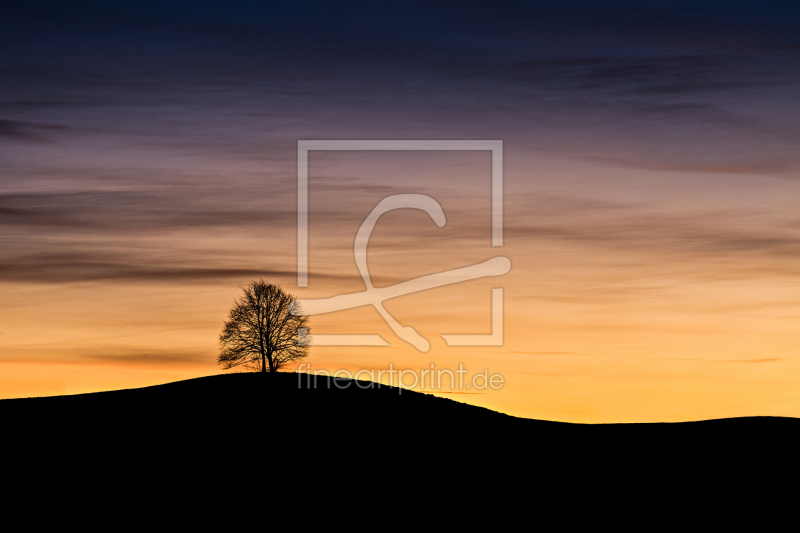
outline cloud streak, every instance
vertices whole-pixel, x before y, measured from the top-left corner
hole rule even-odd
[[[67,129],[64,125],[41,124],[23,121],[0,119],[0,142],[4,140],[9,141],[37,142],[39,143],[48,142],[52,141],[51,134],[61,132]]]
[[[112,232],[116,234],[156,230],[213,227],[257,227],[294,224],[296,217],[295,211],[284,208],[270,208],[261,202],[241,198],[240,194],[224,191],[182,190],[174,188],[170,190],[111,191],[93,190],[69,192],[33,192],[0,194],[0,226],[35,229],[53,229],[65,231],[88,230],[101,233]]]
[[[512,225],[505,230],[509,240],[516,239],[531,243],[546,241],[620,251],[658,261],[669,259],[702,263],[711,259],[723,261],[735,260],[742,268],[759,270],[766,268],[771,272],[795,276],[800,274],[800,261],[796,260],[800,251],[800,219],[789,220],[756,210],[724,209],[677,212],[660,212],[653,206],[607,202],[565,197],[539,197],[528,202],[528,223]]]

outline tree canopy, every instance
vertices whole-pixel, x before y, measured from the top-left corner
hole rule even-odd
[[[243,289],[244,294],[234,302],[219,338],[221,350],[217,361],[226,369],[241,366],[263,372],[275,372],[290,363],[306,356],[308,351],[308,317],[302,314],[296,298],[282,290],[279,286],[258,279]]]

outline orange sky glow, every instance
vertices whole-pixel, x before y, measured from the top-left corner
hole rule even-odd
[[[522,417],[585,422],[669,421],[765,414],[797,417],[800,407],[796,384],[800,377],[796,347],[798,309],[797,260],[788,255],[800,232],[791,201],[799,192],[797,182],[760,176],[649,171],[519,156],[512,149],[506,159],[506,239],[501,249],[489,246],[488,153],[390,154],[385,153],[323,154],[313,156],[310,183],[310,281],[308,289],[296,288],[294,231],[291,218],[276,224],[277,230],[255,226],[226,235],[194,236],[183,230],[124,236],[148,254],[157,249],[162,264],[202,265],[211,242],[227,251],[203,266],[214,267],[237,255],[285,274],[269,278],[300,298],[323,297],[364,290],[351,253],[355,232],[366,213],[387,194],[413,191],[433,196],[444,208],[449,222],[438,229],[422,211],[402,210],[383,215],[369,243],[369,267],[377,287],[506,255],[512,260],[512,271],[502,277],[476,280],[400,297],[385,303],[388,311],[405,325],[413,325],[432,345],[424,354],[396,337],[372,307],[312,316],[312,333],[374,333],[390,342],[390,347],[312,347],[304,372],[397,369],[468,369],[468,376],[487,370],[505,378],[501,389],[415,388]],[[220,280],[119,279],[57,283],[6,283],[3,292],[0,389],[4,397],[77,393],[148,385],[216,373],[217,336],[232,300],[252,276]],[[448,348],[440,334],[491,332],[490,289],[504,288],[504,346]],[[713,182],[728,180],[723,195]]]

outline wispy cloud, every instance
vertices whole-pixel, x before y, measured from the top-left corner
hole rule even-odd
[[[721,359],[699,358],[669,358],[665,360],[678,361],[676,360],[685,361],[710,362],[728,364],[754,364],[775,363],[782,360],[779,358],[769,358],[747,359]]]
[[[52,134],[67,130],[66,126],[50,124],[44,124],[15,120],[0,119],[0,142],[4,140],[9,141],[38,142],[48,142],[52,140]]]
[[[161,231],[181,228],[270,226],[293,224],[296,218],[295,212],[286,208],[275,207],[250,199],[240,192],[197,188],[180,188],[173,185],[172,189],[128,191],[89,190],[70,192],[32,192],[0,194],[0,226],[37,229],[46,228],[65,231],[76,230],[91,230],[95,232],[122,234],[156,229]]]
[[[708,260],[733,261],[743,270],[764,274],[771,272],[794,276],[800,275],[800,263],[796,259],[800,245],[799,221],[756,210],[728,209],[686,210],[682,212],[658,210],[653,206],[607,202],[565,197],[541,197],[528,200],[527,223],[511,225],[505,229],[509,239],[519,239],[527,242],[548,241],[598,249],[615,250],[629,255],[638,255],[653,262],[671,261],[700,264]]]
[[[10,261],[0,261],[0,281],[11,282],[61,283],[65,282],[110,280],[136,282],[166,282],[214,280],[264,278],[291,278],[296,275],[296,271],[247,268],[224,268],[156,265],[151,264],[114,262],[104,261],[101,254],[66,254],[36,255],[17,257]]]

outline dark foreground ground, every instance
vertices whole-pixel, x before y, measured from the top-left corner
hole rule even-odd
[[[69,396],[0,401],[5,472],[29,477],[28,482],[87,480],[110,491],[137,491],[134,479],[144,480],[149,494],[169,494],[173,489],[183,494],[193,486],[215,486],[215,498],[229,498],[246,507],[252,494],[243,487],[255,485],[265,494],[275,491],[305,498],[341,498],[355,486],[363,497],[397,497],[397,493],[429,495],[466,491],[504,498],[522,505],[585,497],[603,500],[671,494],[681,499],[708,498],[729,490],[732,496],[771,491],[778,479],[794,477],[800,419],[762,417],[665,424],[578,425],[517,418],[445,399],[384,386],[360,388],[353,382],[319,377],[311,388],[305,375],[286,373],[220,375],[138,389]]]

